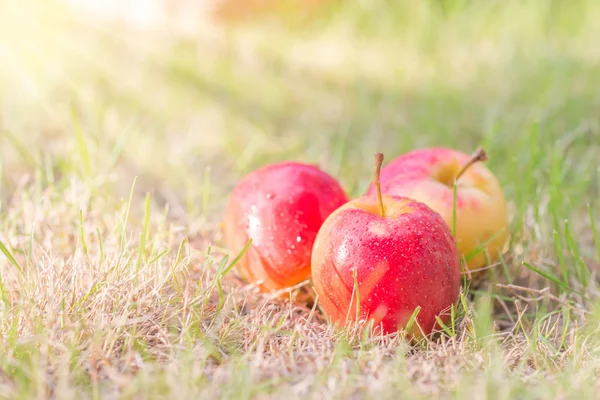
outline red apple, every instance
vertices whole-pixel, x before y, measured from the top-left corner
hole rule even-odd
[[[311,256],[314,239],[324,220],[337,208],[348,201],[348,197],[340,185],[334,178],[315,166],[297,162],[282,162],[263,167],[249,174],[237,184],[231,195],[225,211],[225,239],[227,247],[234,253],[240,253],[251,238],[251,245],[237,265],[247,281],[259,283],[260,290],[267,292],[290,287],[310,278],[311,268]]]
[[[488,158],[481,148],[472,156],[452,149],[444,148],[426,148],[412,151],[401,156],[390,162],[381,172],[381,190],[386,194],[407,197],[424,203],[440,214],[449,226],[453,227],[454,209],[454,181],[457,185],[456,208],[456,239],[460,255],[465,258],[466,264],[470,271],[475,271],[496,260],[506,244],[508,236],[508,213],[504,194],[499,182],[493,173],[481,162]],[[372,184],[367,193],[373,195],[376,191],[376,187]]]
[[[312,276],[315,290],[324,311],[334,323],[339,324],[355,320],[372,320],[375,327],[385,334],[404,329],[416,308],[421,307],[411,331],[414,336],[427,335],[437,328],[436,316],[446,323],[450,308],[457,300],[460,289],[460,264],[456,245],[449,228],[440,215],[424,204],[410,199],[378,193],[352,200],[338,209],[327,218],[320,230],[315,241],[312,258]]]

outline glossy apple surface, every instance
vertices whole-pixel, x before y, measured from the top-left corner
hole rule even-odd
[[[262,282],[259,286],[262,291],[267,292],[292,286],[309,278],[311,270],[311,256],[313,243],[319,229],[326,218],[337,208],[348,201],[347,195],[335,179],[315,166],[297,162],[282,162],[263,167],[249,174],[236,185],[229,199],[225,212],[225,239],[227,247],[235,254],[241,252],[250,238],[253,243],[237,265],[244,277],[251,282]]]
[[[451,306],[458,298],[460,287],[460,267],[456,244],[447,225],[440,216],[424,204],[408,199],[392,196],[383,196],[385,216],[378,214],[378,201],[376,196],[364,196],[349,202],[330,215],[321,228],[315,242],[312,258],[312,279],[322,308],[334,323],[343,324],[348,320],[355,320],[357,315],[357,297],[352,294],[357,282],[360,304],[358,318],[363,321],[372,320],[375,328],[387,334],[404,328],[417,307],[421,308],[411,332],[416,336],[431,334],[437,324],[436,315],[445,323]]]
[[[456,218],[456,237],[459,253],[467,263],[468,268],[472,271],[480,269],[497,260],[507,242],[508,234],[508,215],[504,193],[497,177],[481,162],[471,165],[457,181]],[[470,159],[470,155],[449,148],[426,148],[412,151],[393,160],[381,170],[381,191],[386,194],[408,197],[424,203],[440,214],[449,226],[452,227],[454,202],[453,197],[453,186],[454,178],[461,168]],[[375,193],[375,188],[372,184],[367,193]]]

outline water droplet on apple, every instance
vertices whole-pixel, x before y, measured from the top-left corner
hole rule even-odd
[[[299,235],[298,237],[297,235],[296,240],[299,244],[300,243],[302,239]]]
[[[274,198],[274,195],[271,193],[266,193],[265,197],[268,199],[270,199]]]

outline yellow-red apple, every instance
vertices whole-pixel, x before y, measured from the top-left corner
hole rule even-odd
[[[475,271],[498,259],[506,244],[508,236],[508,215],[504,192],[496,176],[482,162],[488,158],[481,148],[471,156],[456,150],[445,148],[425,148],[412,151],[396,158],[381,170],[381,191],[386,194],[408,197],[426,204],[441,215],[450,227],[455,226],[455,236],[460,254],[470,271]],[[454,181],[457,185],[456,196],[456,218],[454,226]],[[367,193],[375,193],[376,189],[372,184]]]
[[[350,201],[335,211],[326,219],[315,240],[312,257],[312,276],[315,290],[324,311],[334,323],[341,324],[358,319],[363,321],[372,320],[375,329],[387,334],[405,328],[416,309],[420,307],[416,320],[410,331],[414,336],[429,335],[437,326],[436,316],[446,323],[451,305],[456,302],[460,289],[460,263],[456,245],[449,228],[440,215],[424,204],[411,199],[379,194],[367,195]]]
[[[314,239],[324,220],[337,208],[349,200],[347,195],[336,180],[316,166],[298,162],[280,162],[263,167],[250,173],[237,184],[230,197],[225,212],[225,243],[231,251],[236,253],[241,252],[251,238],[252,243],[237,265],[243,276],[250,282],[258,283],[260,289],[264,292],[288,288],[310,278],[311,266],[311,255]]]

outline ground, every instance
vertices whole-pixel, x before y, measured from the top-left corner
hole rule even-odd
[[[600,3],[593,0],[473,2],[465,0],[337,2],[313,14],[226,27],[194,22],[192,10],[178,13],[187,23],[129,25],[90,18],[50,1],[0,2],[0,251],[0,395],[4,398],[258,398],[594,398],[600,386],[598,272],[600,264],[599,224],[600,78]],[[332,328],[318,308],[257,294],[254,286],[240,279],[221,234],[224,204],[231,189],[244,174],[269,162],[292,159],[316,163],[336,177],[353,197],[363,194],[371,178],[373,152],[384,151],[387,160],[413,148],[431,145],[451,146],[469,153],[481,144],[490,154],[489,166],[500,179],[510,205],[511,244],[501,261],[490,266],[487,280],[463,290],[454,325],[428,341],[410,345],[399,336],[377,337]]]

